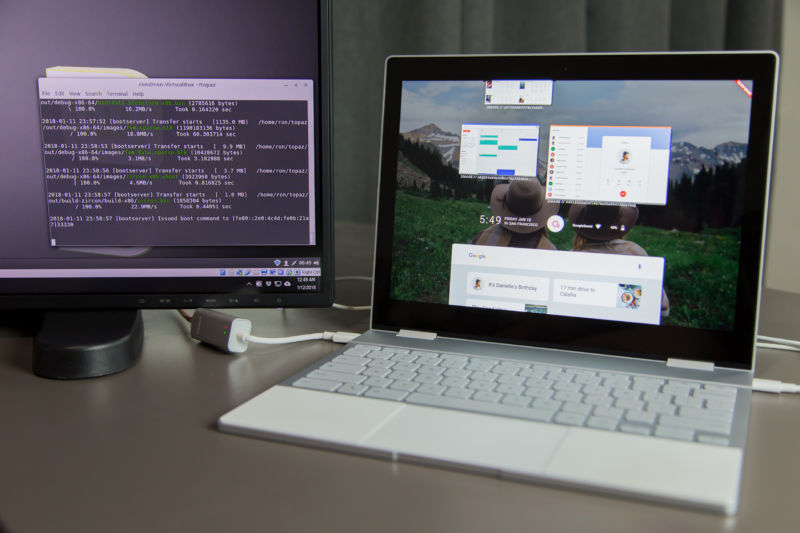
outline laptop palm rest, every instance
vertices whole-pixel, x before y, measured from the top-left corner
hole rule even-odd
[[[729,514],[735,513],[742,451],[738,448],[714,446],[533,422],[318,392],[279,385],[264,392],[220,418],[219,427],[225,432],[343,450],[375,456],[489,472],[512,479],[536,479],[564,485],[611,490],[617,493],[714,509]]]

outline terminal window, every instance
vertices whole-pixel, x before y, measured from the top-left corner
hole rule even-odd
[[[189,246],[316,245],[314,195],[313,80],[84,79],[39,78],[39,100],[50,246]]]

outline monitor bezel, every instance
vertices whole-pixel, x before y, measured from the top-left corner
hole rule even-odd
[[[372,321],[372,329],[394,331],[405,329],[435,332],[439,336],[494,341],[659,360],[678,359],[712,362],[719,366],[740,369],[752,369],[761,281],[777,78],[778,55],[770,51],[750,52],[581,54],[478,56],[395,56],[387,59],[386,66],[381,158]],[[734,324],[731,331],[718,331],[522,313],[390,299],[393,227],[402,82],[414,80],[485,80],[489,79],[660,80],[687,79],[752,79],[754,92],[751,114],[740,263]],[[647,349],[634,350],[637,345]]]

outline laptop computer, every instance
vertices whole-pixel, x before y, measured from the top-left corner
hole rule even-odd
[[[778,60],[772,52],[389,57],[386,68],[371,329],[343,348],[219,418],[221,431],[406,461],[471,470],[497,476],[593,490],[733,514],[737,509],[754,363]]]

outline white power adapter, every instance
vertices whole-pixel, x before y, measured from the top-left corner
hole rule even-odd
[[[229,353],[244,353],[247,349],[250,342],[260,344],[284,344],[314,340],[328,340],[338,343],[348,343],[361,334],[346,332],[324,332],[275,338],[265,338],[251,335],[252,324],[250,320],[234,317],[225,313],[200,308],[196,310],[191,319],[191,337]]]
[[[250,334],[252,327],[251,321],[243,318],[237,318],[227,314],[200,308],[195,311],[191,321],[191,337],[200,341],[211,345],[221,350],[231,353],[244,353],[248,347],[247,338]]]

